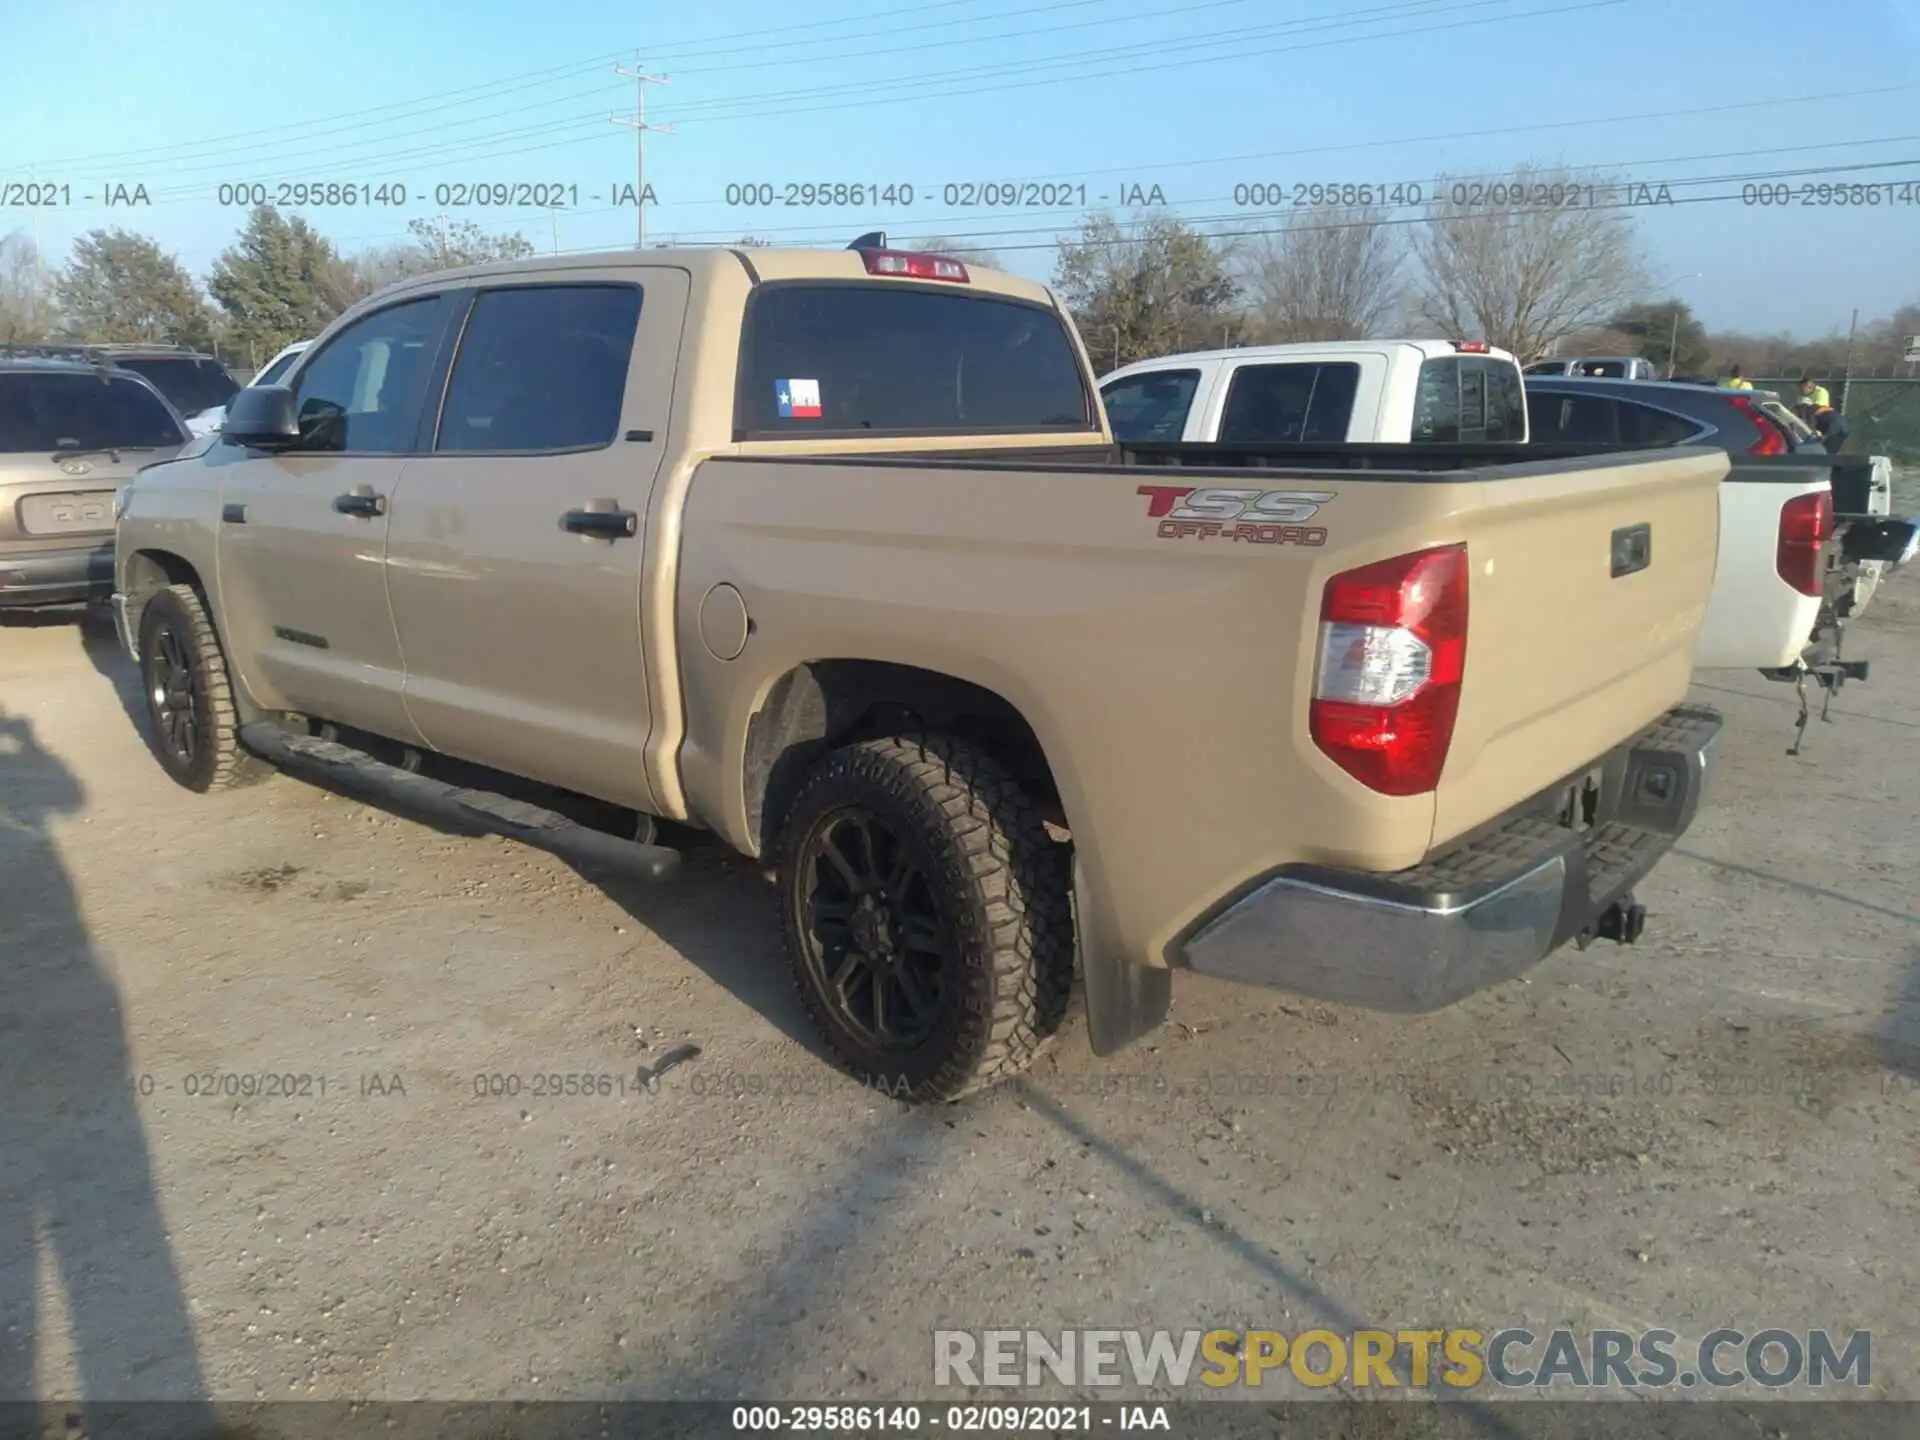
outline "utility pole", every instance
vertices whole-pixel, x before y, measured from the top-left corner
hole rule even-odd
[[[636,82],[636,112],[630,117],[617,115],[610,117],[614,123],[631,127],[636,134],[636,249],[645,249],[644,199],[645,195],[644,162],[645,135],[650,132],[673,133],[674,126],[649,125],[645,121],[645,85],[649,83],[670,83],[668,77],[647,75],[636,66],[632,71],[616,64],[616,73]]]
[[[1845,415],[1852,371],[1855,337],[1857,332],[1858,312],[1857,306],[1853,311],[1849,334],[1841,388],[1842,392],[1839,413]]]

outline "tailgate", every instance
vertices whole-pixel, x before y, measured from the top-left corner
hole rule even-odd
[[[1701,448],[1506,467],[1462,489],[1460,522],[1471,569],[1466,655],[1458,718],[1436,801],[1433,842],[1443,844],[1584,770],[1684,698],[1715,575],[1721,482],[1730,465],[1725,452]]]
[[[126,450],[114,456],[94,453],[61,461],[44,454],[0,454],[0,544],[11,542],[78,545],[110,539],[115,530],[113,503],[116,490],[133,479],[142,467],[173,455],[175,447],[164,450]]]

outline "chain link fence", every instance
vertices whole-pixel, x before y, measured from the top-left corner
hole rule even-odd
[[[1846,454],[1885,454],[1909,468],[1920,466],[1920,378],[1856,378],[1848,383],[1822,376],[1817,378],[1827,387],[1833,406],[1843,410],[1849,431],[1842,452]],[[1788,405],[1798,404],[1799,375],[1785,377],[1750,377],[1755,388],[1775,390]]]

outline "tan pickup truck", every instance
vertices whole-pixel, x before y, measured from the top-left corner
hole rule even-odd
[[[1682,704],[1713,575],[1722,451],[1668,452],[1442,472],[1221,469],[1201,447],[1148,466],[1112,442],[1081,341],[1052,293],[1033,281],[870,245],[845,251],[656,250],[513,262],[422,277],[369,299],[331,325],[280,384],[236,395],[223,434],[144,474],[118,497],[116,613],[145,683],[157,760],[194,791],[243,780],[259,761],[375,778],[558,849],[577,839],[662,877],[676,858],[655,821],[705,828],[776,875],[787,950],[800,993],[835,1053],[871,1082],[913,1099],[950,1098],[1020,1071],[1062,1023],[1079,975],[1095,1053],[1109,1055],[1163,1021],[1181,967],[1391,1011],[1431,1010],[1523,970],[1568,941],[1636,939],[1644,914],[1630,890],[1696,814],[1719,717]]]

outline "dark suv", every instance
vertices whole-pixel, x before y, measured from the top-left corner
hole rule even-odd
[[[1526,382],[1530,437],[1537,442],[1587,442],[1641,449],[1680,445],[1710,445],[1750,454],[1826,453],[1819,436],[1770,391],[1665,382],[1528,375]]]
[[[112,592],[116,489],[132,480],[141,468],[175,456],[190,439],[182,417],[145,378],[117,367],[75,359],[0,357],[0,609],[106,599]]]
[[[147,379],[183,418],[225,405],[241,386],[215,357],[171,344],[119,343],[114,344],[58,344],[6,347],[0,354],[29,355],[44,358],[67,358],[129,370]]]

